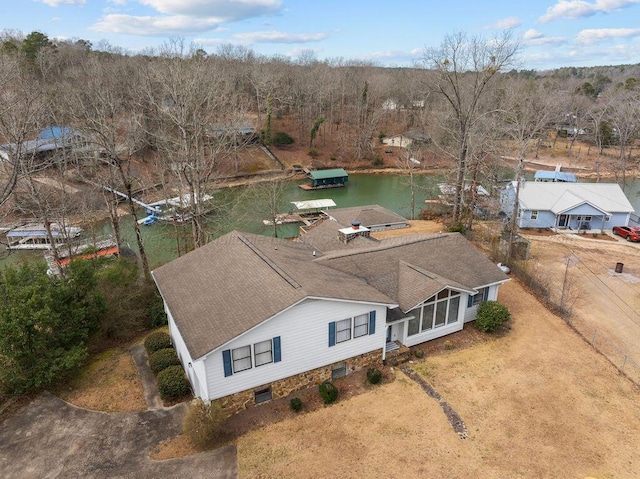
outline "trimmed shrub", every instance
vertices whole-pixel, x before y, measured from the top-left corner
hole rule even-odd
[[[423,358],[424,356],[424,351],[421,349],[414,349],[412,352],[415,357],[419,359]]]
[[[151,369],[156,375],[163,370],[170,366],[181,365],[175,349],[171,348],[165,348],[154,352],[150,355],[149,361]]]
[[[299,397],[295,397],[290,400],[290,408],[295,412],[300,412],[302,408],[302,401]]]
[[[382,373],[379,369],[375,368],[368,368],[367,371],[367,379],[369,383],[374,385],[379,383],[381,381],[382,377]]]
[[[285,132],[280,131],[275,133],[274,137],[272,139],[273,144],[277,146],[289,145],[294,143],[294,139],[289,135]]]
[[[183,422],[183,431],[190,439],[193,444],[200,448],[204,448],[212,442],[220,431],[222,424],[227,420],[227,414],[221,406],[219,402],[213,402],[209,404],[205,404],[200,398],[196,398],[190,405]]]
[[[321,383],[319,387],[319,393],[325,404],[330,404],[336,401],[338,397],[338,390],[334,384],[330,381],[326,381]]]
[[[164,399],[175,399],[186,395],[189,391],[189,384],[187,379],[181,366],[173,365],[175,366],[170,366],[160,372],[157,377],[158,388],[161,396]]]
[[[507,307],[496,301],[484,301],[478,308],[476,319],[476,325],[481,331],[490,333],[495,331],[506,321],[510,319],[510,313]]]
[[[150,355],[159,350],[171,347],[171,342],[169,334],[163,331],[160,331],[149,334],[145,339],[144,344],[146,351]]]

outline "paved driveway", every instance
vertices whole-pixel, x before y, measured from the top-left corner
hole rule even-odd
[[[122,413],[110,414],[90,411],[74,407],[45,392],[11,418],[0,425],[0,477],[5,478],[175,478],[183,477],[223,479],[237,478],[237,464],[235,447],[231,446],[182,458],[163,461],[149,460],[149,451],[161,441],[179,434],[185,409],[183,405],[170,409],[152,410],[136,413]]]

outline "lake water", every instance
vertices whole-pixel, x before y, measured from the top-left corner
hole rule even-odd
[[[347,187],[310,191],[303,190],[297,186],[305,181],[291,182],[286,188],[279,210],[286,213],[292,209],[291,201],[330,198],[340,207],[363,206],[373,204],[378,204],[407,218],[411,216],[410,193],[406,177],[398,175],[377,174],[350,174]],[[221,205],[221,209],[207,218],[207,232],[211,240],[234,229],[273,236],[273,227],[265,226],[261,221],[268,216],[247,194],[247,189],[242,187],[232,189],[226,188],[214,192],[214,204]],[[178,239],[185,236],[182,228],[167,224],[154,224],[147,226],[142,226],[141,229],[151,268],[155,268],[178,256],[178,251],[184,249],[183,242]],[[424,200],[436,198],[438,193],[437,184],[444,181],[441,175],[421,175],[415,180],[419,187],[416,191],[416,216],[424,205]],[[137,251],[132,217],[123,217],[122,222],[123,239],[133,250]],[[25,260],[42,258],[42,252],[15,252],[0,261],[0,266]],[[636,179],[624,189],[636,211],[640,211],[640,179]],[[297,236],[299,225],[283,225],[278,228],[278,236],[283,237]],[[111,226],[107,221],[98,226],[96,235],[110,234]]]

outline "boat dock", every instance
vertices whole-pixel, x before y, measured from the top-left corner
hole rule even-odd
[[[331,199],[319,199],[317,200],[295,201],[291,202],[295,207],[297,211],[292,211],[288,213],[283,213],[276,215],[275,221],[277,225],[284,224],[302,223],[307,227],[315,222],[320,218],[326,215],[325,210],[336,207],[336,203]],[[262,222],[268,226],[273,226],[273,220],[266,219]]]

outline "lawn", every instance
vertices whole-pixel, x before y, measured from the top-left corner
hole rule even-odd
[[[603,477],[631,478],[640,476],[640,390],[616,371],[606,359],[596,352],[560,319],[550,313],[513,280],[501,289],[501,299],[510,309],[514,317],[508,335],[475,346],[430,356],[411,366],[423,376],[459,414],[467,428],[469,439],[461,440],[449,424],[440,405],[401,372],[395,370],[396,380],[369,392],[307,414],[250,432],[237,440],[240,478],[390,477],[405,478],[437,477],[442,478],[479,477],[487,478],[524,477]]]
[[[93,357],[80,373],[71,383],[62,386],[54,393],[59,397],[76,406],[98,411],[111,412],[129,412],[146,410],[147,406],[144,396],[142,385],[137,370],[130,352],[123,348],[111,348]]]

